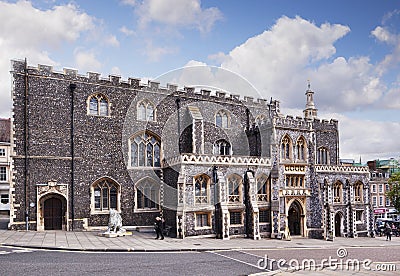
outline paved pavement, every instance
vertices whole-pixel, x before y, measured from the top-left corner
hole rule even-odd
[[[320,240],[301,238],[294,238],[290,241],[271,239],[254,240],[242,238],[234,238],[230,240],[223,240],[212,238],[192,238],[180,239],[165,237],[165,240],[155,240],[155,233],[138,232],[134,231],[131,236],[109,238],[100,236],[100,232],[94,232],[76,231],[72,232],[62,231],[46,231],[42,232],[34,231],[26,231],[0,230],[0,246],[12,246],[28,248],[79,251],[120,252],[171,252],[229,250],[235,249],[239,250],[248,249],[305,248],[333,248],[337,249],[341,247],[347,248],[354,247],[387,247],[400,246],[400,237],[393,237],[391,242],[385,241],[385,237],[367,238],[337,238],[333,241]],[[313,271],[312,275],[352,275],[351,270],[348,274],[342,271],[338,272],[325,269],[318,274]],[[308,271],[301,271],[265,273],[261,275],[305,275]],[[364,273],[362,275],[378,275]],[[400,264],[396,265],[400,270]],[[392,275],[390,274],[378,274],[381,275]]]

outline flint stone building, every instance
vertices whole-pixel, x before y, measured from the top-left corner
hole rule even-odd
[[[366,167],[339,167],[338,122],[318,119],[313,99],[314,92],[307,86],[304,117],[282,116],[277,100],[267,101],[205,90],[197,91],[189,86],[179,90],[176,85],[161,86],[152,80],[146,86],[133,77],[123,82],[118,75],[103,79],[96,72],[80,76],[76,70],[66,69],[62,72],[54,72],[50,66],[28,67],[25,62],[13,61],[11,74],[13,78],[13,116],[12,121],[13,169],[10,224],[12,229],[34,229],[41,231],[53,229],[72,230],[92,230],[107,227],[110,209],[115,209],[122,215],[124,227],[141,227],[152,226],[155,216],[161,213],[172,235],[181,238],[192,236],[213,236],[225,239],[237,236],[244,236],[256,239],[263,237],[280,238],[287,233],[313,238],[329,238],[335,236],[355,237],[372,235],[372,217],[369,192],[369,173]]]

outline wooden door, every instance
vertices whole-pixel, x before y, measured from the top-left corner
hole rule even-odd
[[[63,217],[62,202],[60,199],[56,198],[50,198],[44,201],[44,229],[47,230],[61,230],[62,228],[62,219]]]

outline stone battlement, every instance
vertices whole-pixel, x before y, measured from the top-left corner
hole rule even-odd
[[[126,80],[122,80],[120,76],[111,74],[106,78],[102,78],[100,73],[88,71],[86,75],[79,74],[77,69],[67,68],[63,68],[62,72],[53,70],[53,66],[38,64],[38,67],[28,66],[27,71],[30,76],[39,76],[64,79],[79,83],[79,82],[86,83],[91,82],[99,85],[120,87],[125,88],[137,89],[148,92],[154,92],[164,94],[168,94],[178,92],[179,94],[196,95],[200,95],[204,97],[209,97],[213,100],[223,99],[241,103],[245,105],[261,106],[270,106],[272,110],[279,110],[279,101],[274,100],[268,103],[266,99],[254,99],[253,97],[245,96],[241,97],[240,95],[217,90],[214,91],[203,89],[196,91],[194,87],[187,87],[179,88],[178,85],[167,83],[165,87],[160,86],[160,82],[149,80],[147,84],[140,82],[143,81],[139,78],[130,77]],[[21,74],[25,74],[25,62],[21,60],[12,60],[12,73]]]

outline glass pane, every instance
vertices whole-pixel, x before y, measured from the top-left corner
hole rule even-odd
[[[96,98],[94,97],[93,96],[90,100],[89,107],[89,113],[95,115],[99,114],[98,113],[98,102]]]
[[[160,148],[159,144],[156,144],[154,147],[154,166],[156,167],[160,167]]]
[[[216,117],[216,125],[220,127],[222,127],[222,118],[220,114],[217,114]]]
[[[134,167],[138,166],[138,147],[136,143],[134,142],[132,142],[131,147],[131,166]]]
[[[98,188],[97,187],[94,191],[94,197],[95,205],[95,209],[100,209],[101,207],[100,203],[101,197],[101,190]]]
[[[153,165],[153,147],[150,143],[148,144],[147,145],[146,157],[147,163],[146,161],[147,165],[148,166],[152,167]]]
[[[227,115],[224,114],[222,117],[222,126],[223,128],[227,128],[228,126],[228,119]]]
[[[102,209],[104,210],[108,209],[108,188],[104,187],[102,190]]]
[[[141,208],[145,207],[143,205],[143,197],[144,197],[142,192],[138,189],[137,190],[137,208],[141,209]]]
[[[145,166],[145,147],[143,143],[140,143],[139,146],[139,152],[138,156],[139,162],[139,166]]]
[[[108,116],[108,102],[104,99],[103,98],[100,102],[100,115],[103,116]]]
[[[138,108],[138,119],[141,120],[145,120],[146,118],[146,109],[144,104],[142,103],[141,103]]]
[[[153,108],[149,103],[147,110],[147,120],[150,121],[154,121],[154,112]]]
[[[113,186],[110,191],[110,208],[117,209],[117,191],[116,187]]]

